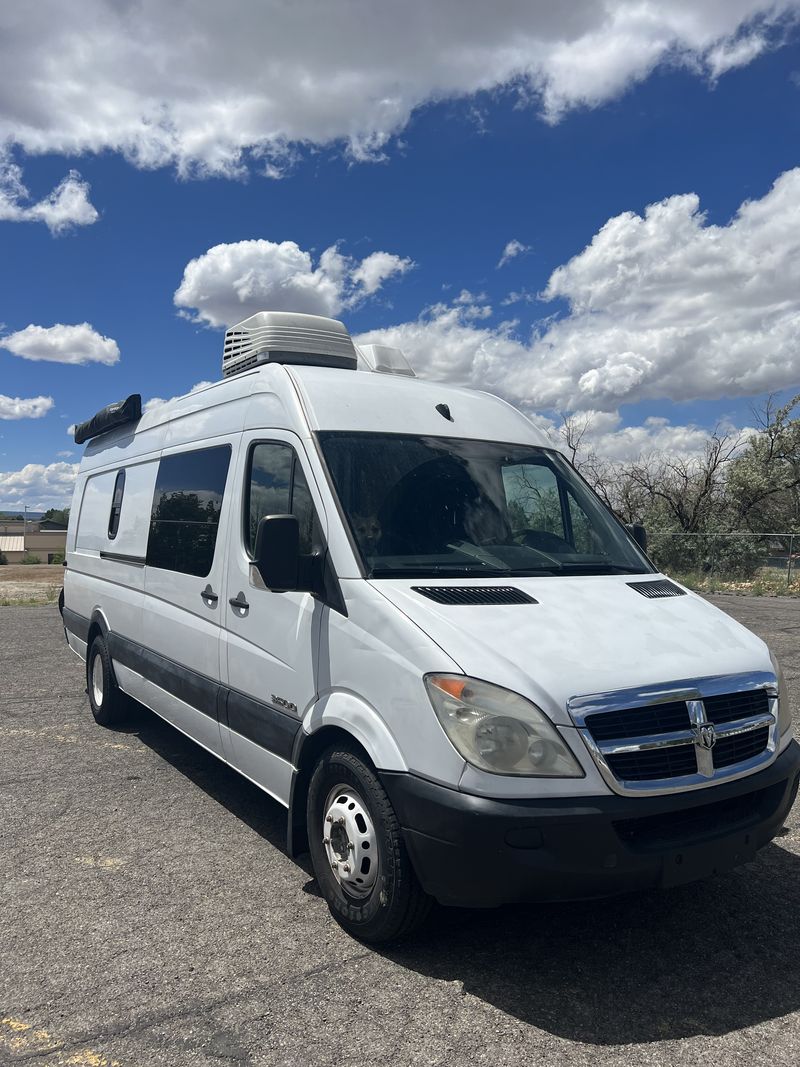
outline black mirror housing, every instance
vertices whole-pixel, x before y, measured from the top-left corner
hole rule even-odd
[[[299,554],[299,525],[296,516],[289,514],[267,515],[261,519],[258,525],[255,544],[255,556],[253,561],[259,572],[266,587],[274,592],[298,590]]]
[[[627,528],[633,539],[641,550],[646,554],[648,541],[646,528],[642,525],[637,523],[628,524]]]

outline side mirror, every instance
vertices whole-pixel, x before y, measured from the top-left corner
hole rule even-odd
[[[265,516],[260,520],[256,534],[254,563],[260,574],[266,587],[272,591],[286,591],[298,589],[299,553],[299,525],[296,516],[287,514]]]
[[[647,532],[644,526],[637,523],[627,525],[628,531],[640,549],[646,554],[647,552]]]

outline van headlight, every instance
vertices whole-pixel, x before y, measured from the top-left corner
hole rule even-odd
[[[478,768],[495,774],[548,777],[583,777],[583,771],[575,758],[545,714],[524,697],[498,686],[462,675],[432,674],[424,678],[430,700],[438,718],[448,737],[463,758]]]
[[[776,656],[770,652],[771,660],[778,684],[778,715],[779,737],[792,728],[792,719],[791,710],[789,702],[788,689],[784,675]]]

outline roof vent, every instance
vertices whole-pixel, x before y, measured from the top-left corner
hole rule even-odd
[[[358,364],[355,347],[345,326],[337,320],[315,315],[284,312],[259,312],[226,330],[222,366],[223,377],[228,377],[267,362],[323,366],[355,370]]]
[[[401,349],[377,344],[358,345],[358,350],[365,368],[374,372],[394,374],[411,377],[415,377],[415,373]]]
[[[453,605],[491,605],[534,604],[539,603],[535,599],[516,587],[500,586],[416,586],[412,590],[440,604]]]
[[[668,580],[657,580],[653,581],[631,582],[625,584],[645,597],[653,599],[658,598],[668,598],[686,595],[685,591]]]

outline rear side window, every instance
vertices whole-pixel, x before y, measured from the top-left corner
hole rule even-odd
[[[250,556],[254,555],[256,534],[259,522],[265,515],[282,514],[293,514],[298,518],[300,554],[307,555],[319,549],[323,540],[305,475],[294,451],[289,445],[272,442],[255,444],[251,452],[245,499],[245,537]]]
[[[125,469],[118,471],[115,481],[112,498],[112,502],[108,526],[108,538],[111,540],[115,539],[119,526],[122,503],[125,484]]]
[[[146,565],[206,578],[212,566],[219,522],[231,454],[230,446],[226,445],[163,457],[160,461],[153,500],[146,561]]]

